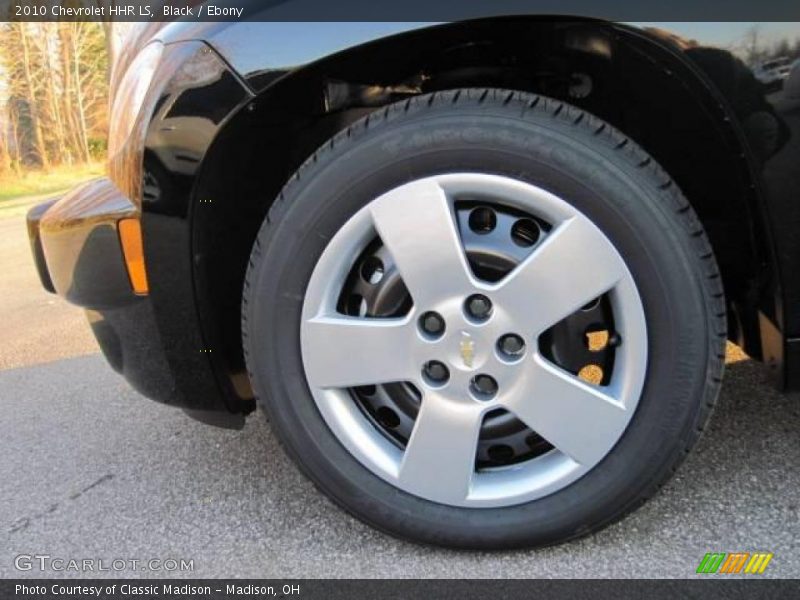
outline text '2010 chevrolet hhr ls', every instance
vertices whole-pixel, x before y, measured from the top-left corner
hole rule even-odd
[[[705,427],[721,385],[727,339],[769,368],[781,389],[800,388],[800,69],[797,65],[777,84],[764,85],[740,56],[677,32],[592,20],[520,16],[417,26],[405,23],[181,23],[136,26],[114,64],[108,174],[30,211],[27,224],[42,285],[85,309],[108,362],[143,394],[208,423],[238,428],[258,405],[288,453],[315,484],[344,509],[383,531],[421,542],[466,548],[498,548],[552,544],[596,531],[639,506],[669,479]]]

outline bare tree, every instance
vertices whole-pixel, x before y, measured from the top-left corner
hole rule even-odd
[[[18,174],[21,169],[23,160],[22,155],[22,150],[20,142],[18,114],[14,109],[13,104],[9,103],[8,110],[8,115],[9,125],[7,133],[7,137],[12,170]]]
[[[762,58],[763,50],[760,34],[761,30],[759,25],[756,24],[748,28],[744,36],[744,55],[745,61],[749,64],[753,64]]]
[[[0,23],[0,74],[4,79],[7,100],[6,112],[13,117],[17,134],[15,145],[21,163],[46,167],[60,163],[89,162],[95,152],[101,151],[106,137],[108,114],[108,58],[105,33],[102,24],[91,22],[31,23]]]
[[[33,75],[32,58],[32,52],[27,31],[28,23],[16,23],[22,50],[22,66],[27,94],[28,109],[30,114],[31,126],[34,138],[34,143],[42,166],[46,168],[50,167],[50,161],[44,139],[40,117],[39,102],[36,92],[36,88]]]
[[[7,133],[4,131],[2,136],[0,136],[0,177],[12,170],[12,162],[10,150],[8,146]]]

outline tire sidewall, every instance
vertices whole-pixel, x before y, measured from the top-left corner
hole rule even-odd
[[[263,239],[260,255],[254,265],[246,311],[246,352],[254,387],[282,442],[312,480],[342,506],[373,525],[398,535],[431,543],[470,547],[505,547],[551,543],[580,535],[627,512],[673,463],[672,456],[686,446],[696,422],[707,374],[709,340],[707,309],[689,236],[675,217],[673,206],[665,206],[653,179],[620,158],[613,146],[540,115],[512,116],[498,107],[475,107],[458,111],[445,108],[403,116],[376,129],[357,132],[287,186],[285,201]],[[648,367],[643,393],[631,423],[614,449],[589,473],[563,489],[543,498],[511,507],[470,509],[447,506],[421,499],[391,486],[360,464],[335,437],[320,414],[304,377],[300,339],[301,315],[306,286],[327,243],[360,208],[392,188],[420,178],[449,172],[477,172],[508,176],[540,187],[571,203],[601,229],[624,258],[640,293],[648,326]]]

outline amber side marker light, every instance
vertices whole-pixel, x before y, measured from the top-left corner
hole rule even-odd
[[[137,295],[146,295],[149,290],[144,260],[143,246],[140,220],[136,217],[119,220],[118,226],[120,241],[132,288]]]

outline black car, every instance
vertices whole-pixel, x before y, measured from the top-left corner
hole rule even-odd
[[[32,246],[43,285],[83,308],[110,364],[143,394],[212,424],[238,428],[259,405],[287,451],[321,490],[358,518],[400,537],[453,547],[490,548],[551,544],[587,534],[617,520],[652,496],[677,468],[705,428],[722,382],[726,339],[764,363],[781,389],[800,388],[800,99],[766,92],[743,61],[730,52],[678,33],[596,20],[519,16],[429,25],[381,23],[178,22],[137,27],[114,65],[109,174],[32,210],[28,218]]]

